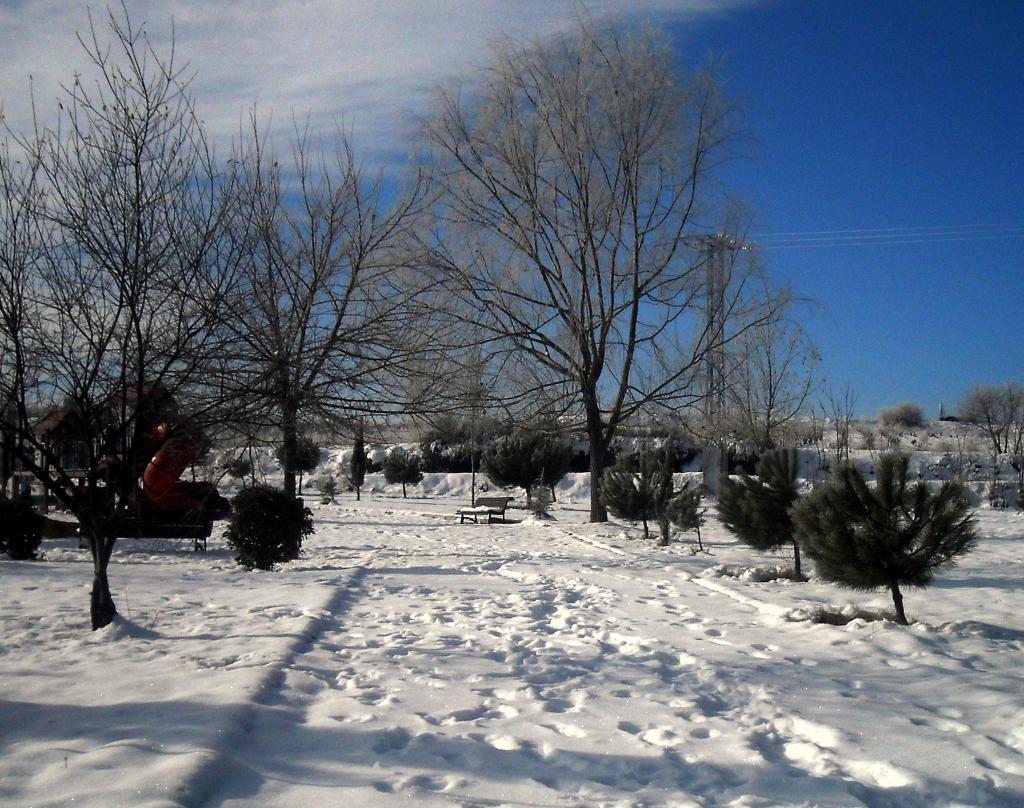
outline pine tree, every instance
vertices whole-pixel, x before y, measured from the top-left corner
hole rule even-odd
[[[618,517],[642,522],[645,538],[650,538],[649,521],[657,521],[661,531],[660,547],[669,544],[669,521],[667,513],[668,505],[673,495],[673,484],[671,467],[667,453],[663,450],[641,450],[636,472],[627,458],[621,458],[603,474],[601,486],[601,503]]]
[[[568,471],[572,458],[572,448],[561,443],[559,438],[536,432],[523,432],[499,440],[483,457],[483,467],[488,476],[496,485],[506,487],[523,487],[527,493],[527,508],[531,503],[531,489],[538,481],[551,489],[553,496],[555,487]]]
[[[421,470],[419,456],[408,454],[400,450],[395,450],[390,453],[385,460],[383,467],[385,479],[390,483],[402,483],[403,498],[407,498],[406,484],[416,485],[423,480],[423,474]]]
[[[365,450],[363,425],[360,420],[355,437],[352,455],[350,459],[350,480],[356,492],[358,502],[361,496],[361,487],[365,481],[367,462],[367,458]]]
[[[877,484],[870,488],[859,470],[851,465],[840,466],[833,480],[810,495],[794,509],[793,516],[808,555],[814,560],[818,575],[847,588],[865,590],[889,587],[899,623],[907,625],[900,585],[925,586],[931,582],[935,572],[976,546],[975,522],[965,490],[958,482],[947,481],[934,493],[924,481],[909,481],[909,459],[907,455],[885,454],[876,463]]]
[[[684,487],[669,500],[666,509],[666,514],[668,521],[682,531],[696,530],[699,551],[704,551],[700,531],[700,527],[704,522],[704,513],[699,507],[701,496],[700,491],[696,488]]]
[[[796,449],[774,451],[764,455],[757,466],[757,478],[742,474],[739,481],[725,480],[718,501],[718,511],[723,524],[743,542],[759,551],[769,551],[792,545],[794,552],[794,574],[801,576],[800,548],[790,511],[800,496],[797,483],[798,459]]]

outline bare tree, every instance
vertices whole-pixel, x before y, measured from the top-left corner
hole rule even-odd
[[[728,386],[727,400],[731,410],[736,414],[742,434],[757,453],[779,448],[785,427],[803,412],[819,381],[816,374],[820,361],[819,355],[797,322],[787,317],[781,316],[767,320],[746,332],[736,342],[738,360],[726,381]]]
[[[219,399],[211,363],[219,347],[219,304],[230,284],[231,243],[223,239],[230,180],[219,175],[194,108],[187,80],[173,53],[159,55],[123,9],[107,16],[111,44],[103,41],[94,23],[80,41],[96,75],[95,83],[77,75],[65,91],[56,126],[14,138],[29,167],[18,173],[6,148],[2,155],[4,278],[0,310],[4,332],[3,396],[14,412],[1,428],[23,464],[77,517],[93,558],[92,628],[108,625],[116,611],[106,571],[118,533],[119,519],[132,508],[137,485],[153,453],[167,442],[195,436]],[[76,446],[72,458],[47,439],[54,431],[39,428],[38,415],[49,413],[48,425],[61,427]],[[162,427],[142,437],[137,428],[143,420]],[[172,403],[192,416],[187,421]]]
[[[283,165],[253,118],[247,148],[239,159],[243,188],[238,218],[249,248],[245,270],[228,318],[236,341],[233,380],[255,426],[277,426],[281,429],[286,492],[295,493],[296,451],[300,420],[314,418],[324,423],[361,413],[373,414],[399,402],[404,372],[431,347],[430,307],[416,305],[430,287],[404,265],[401,245],[423,202],[423,184],[418,180],[388,203],[382,177],[371,177],[357,164],[349,140],[341,133],[334,144],[315,143],[307,128],[297,128],[290,160]]]
[[[845,384],[841,389],[837,390],[830,387],[826,395],[826,402],[821,405],[824,419],[831,422],[834,434],[833,453],[837,465],[849,460],[851,447],[850,442],[850,434],[855,412],[856,396],[849,384]]]
[[[1012,382],[999,385],[975,385],[958,407],[961,420],[974,424],[983,432],[990,442],[995,459],[1000,454],[1008,452],[1020,452],[1022,437],[1024,437],[1024,388]]]
[[[435,166],[440,203],[428,253],[432,265],[449,271],[453,292],[472,313],[479,338],[507,350],[507,376],[520,382],[520,402],[553,411],[584,425],[590,440],[592,486],[591,519],[599,522],[608,518],[599,493],[606,449],[623,423],[644,409],[679,407],[701,397],[702,360],[763,317],[763,304],[752,306],[743,267],[729,257],[717,295],[705,296],[708,253],[692,236],[709,225],[714,185],[708,180],[730,137],[730,110],[709,70],[681,76],[669,48],[652,32],[582,27],[577,31],[531,47],[506,43],[474,85],[441,92],[437,117],[423,124],[424,139]]]
[[[40,191],[38,161],[29,155],[16,160],[7,141],[0,144],[0,426],[3,432],[0,447],[0,497],[4,494],[15,470],[18,412],[18,403],[26,398],[25,391],[33,385],[36,362],[26,335],[26,322],[41,317],[31,291],[33,275],[37,272],[43,235],[40,219],[34,213]],[[12,487],[12,496],[18,492]]]

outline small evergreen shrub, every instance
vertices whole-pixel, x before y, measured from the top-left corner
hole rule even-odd
[[[303,539],[314,532],[311,512],[297,499],[278,489],[266,486],[254,486],[242,491],[234,498],[232,514],[226,534],[227,543],[236,550],[235,561],[248,569],[271,570],[275,564],[295,560],[299,555]]]
[[[337,484],[333,475],[328,475],[320,481],[319,488],[321,496],[321,504],[329,504],[333,502],[337,492]]]
[[[41,544],[44,522],[44,518],[28,502],[0,498],[0,552],[6,552],[9,557],[16,560],[28,560],[36,558],[36,552]]]
[[[718,501],[718,511],[724,525],[744,543],[760,551],[773,551],[790,544],[794,551],[794,574],[799,578],[801,574],[800,547],[790,513],[799,496],[797,481],[798,457],[795,449],[771,451],[762,457],[757,468],[757,479],[743,473],[738,481],[725,480]]]
[[[948,565],[977,545],[975,523],[966,491],[959,483],[947,481],[935,492],[923,481],[910,481],[908,456],[889,453],[880,457],[876,467],[877,483],[870,488],[860,471],[852,465],[841,466],[832,481],[811,493],[793,510],[793,518],[807,554],[814,560],[818,576],[850,589],[868,590],[889,587],[899,623],[907,625],[900,585],[927,586],[938,568]]]
[[[881,409],[878,414],[878,420],[883,426],[891,428],[899,426],[914,428],[924,426],[925,420],[923,411],[920,406],[912,402],[905,402],[895,406]]]
[[[417,485],[423,478],[419,458],[400,450],[395,450],[388,455],[383,464],[383,471],[386,481],[393,484],[399,482],[402,486],[403,498],[407,498],[406,485]]]
[[[623,457],[612,467],[605,470],[601,483],[601,500],[605,507],[619,518],[642,522],[645,538],[650,538],[649,521],[656,521],[662,530],[659,545],[666,546],[669,542],[669,532],[668,505],[673,496],[673,485],[671,465],[667,453],[663,450],[642,450],[639,457],[638,471],[634,472],[629,458]]]
[[[691,488],[686,486],[681,490],[673,495],[666,505],[666,516],[669,522],[684,532],[691,530],[696,530],[698,548],[702,553],[704,550],[701,539],[700,528],[704,521],[704,511],[700,509],[701,494],[698,487]]]
[[[232,478],[240,480],[244,486],[246,477],[252,473],[253,467],[251,461],[247,458],[239,456],[227,462],[224,467],[225,473]]]
[[[538,518],[545,518],[549,517],[549,513],[553,498],[549,487],[544,484],[535,484],[532,488],[531,494],[528,506],[529,510]]]

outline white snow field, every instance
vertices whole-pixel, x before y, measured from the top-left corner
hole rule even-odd
[[[980,547],[930,589],[905,592],[912,627],[859,619],[840,627],[807,620],[822,605],[888,609],[888,594],[845,592],[819,582],[760,581],[758,570],[788,559],[756,554],[736,542],[712,519],[702,533],[712,553],[692,555],[688,538],[659,550],[633,526],[588,524],[584,503],[559,503],[549,523],[509,511],[519,524],[457,524],[458,496],[400,500],[378,494],[313,508],[317,529],[299,560],[273,573],[245,573],[216,534],[209,553],[192,553],[187,541],[121,541],[110,569],[121,617],[113,626],[91,633],[87,613],[90,564],[73,542],[45,542],[42,562],[0,561],[0,804],[7,806],[860,806],[1024,805],[1024,517],[1014,511],[979,510]]]

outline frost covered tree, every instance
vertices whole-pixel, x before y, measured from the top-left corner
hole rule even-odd
[[[450,290],[479,337],[504,353],[506,377],[520,386],[517,402],[543,402],[547,410],[576,419],[590,440],[591,521],[607,519],[601,493],[606,452],[624,423],[641,411],[683,407],[708,394],[702,383],[706,357],[766,317],[774,301],[754,291],[745,252],[729,251],[718,296],[705,295],[709,254],[696,236],[721,229],[721,199],[713,174],[732,136],[732,111],[711,71],[684,72],[665,40],[650,29],[623,30],[582,23],[577,29],[527,46],[507,41],[496,50],[491,64],[465,84],[440,92],[437,113],[423,124],[423,135],[438,193],[437,219],[423,243],[427,262],[447,275]]]
[[[898,622],[907,625],[900,585],[927,586],[937,570],[950,564],[977,545],[975,522],[965,490],[958,482],[946,481],[934,492],[925,481],[910,482],[909,456],[886,453],[876,462],[877,484],[870,486],[855,465],[841,465],[832,481],[814,491],[793,509],[793,517],[807,555],[813,560],[818,576],[852,589],[871,590],[886,586],[891,592]]]
[[[1021,452],[1021,445],[1024,440],[1024,388],[1012,382],[1008,382],[1002,385],[980,385],[973,388],[959,405],[958,414],[961,419],[978,427],[987,437],[992,447],[994,457],[1007,452]]]
[[[795,449],[773,451],[762,456],[758,465],[756,478],[743,473],[738,481],[725,479],[718,501],[718,513],[724,525],[746,544],[760,551],[776,550],[787,545],[792,546],[794,554],[794,572],[797,577],[801,575],[800,545],[790,511],[799,498],[798,476],[798,456]]]
[[[816,375],[820,362],[818,352],[806,337],[800,324],[780,312],[778,316],[750,329],[736,341],[734,352],[738,358],[726,378],[726,400],[728,411],[735,415],[740,436],[758,453],[776,449],[784,443],[783,432],[805,411],[807,403],[819,381]]]

